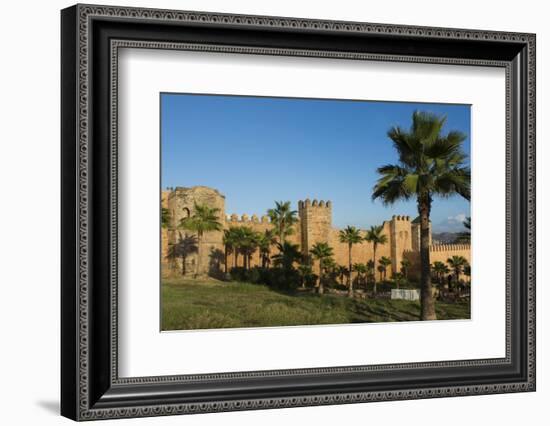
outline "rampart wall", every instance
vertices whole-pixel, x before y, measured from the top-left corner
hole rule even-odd
[[[170,246],[191,232],[176,229],[182,218],[193,216],[195,203],[219,209],[219,220],[223,227],[221,231],[205,233],[199,248],[201,265],[197,268],[198,255],[192,253],[187,259],[187,270],[208,273],[214,268],[220,268],[224,260],[223,230],[233,227],[246,226],[257,232],[263,233],[273,228],[268,216],[252,214],[225,214],[225,197],[215,189],[199,186],[190,188],[176,188],[170,191],[163,191],[161,196],[162,206],[170,211],[171,221],[169,228],[162,230],[161,241],[161,255],[164,265],[168,264],[167,256]],[[319,242],[326,242],[333,248],[334,258],[337,264],[348,266],[348,245],[339,241],[339,229],[332,226],[332,205],[330,201],[305,199],[298,202],[298,221],[295,225],[293,233],[286,240],[299,245],[302,253],[307,254],[312,246]],[[392,262],[387,271],[388,278],[401,270],[401,263],[405,258],[411,262],[409,276],[419,275],[419,265],[420,225],[408,216],[396,215],[389,220],[383,222],[383,232],[388,238],[386,244],[378,245],[376,252],[377,267],[380,257],[388,257]],[[470,245],[449,245],[432,245],[430,249],[430,260],[446,262],[448,258],[454,255],[464,256],[470,263]],[[374,258],[373,245],[364,241],[352,246],[352,263],[366,263]],[[243,265],[243,256],[238,256],[237,266],[232,255],[228,257],[228,268]],[[258,250],[251,258],[251,267],[262,264]],[[271,255],[278,253],[275,244],[271,249]],[[366,229],[361,229],[362,236],[366,234]]]

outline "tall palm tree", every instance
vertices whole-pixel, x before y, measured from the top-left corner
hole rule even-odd
[[[278,253],[272,256],[273,262],[276,267],[280,267],[286,270],[291,270],[294,264],[302,259],[302,254],[297,244],[293,244],[288,242],[284,242],[283,244],[277,243]]]
[[[178,232],[178,240],[174,243],[169,243],[168,251],[166,256],[172,263],[175,270],[177,266],[176,261],[181,258],[182,267],[181,265],[181,274],[184,275],[186,274],[186,260],[189,255],[198,251],[197,241],[197,237],[193,235],[188,235],[182,236],[181,232]]]
[[[224,230],[224,234],[222,240],[224,247],[224,274],[227,275],[228,273],[228,257],[232,252],[234,248],[233,246],[233,242],[231,240],[231,234],[229,230]]]
[[[270,260],[271,246],[275,244],[276,242],[274,235],[273,230],[267,230],[262,234],[261,234],[258,242],[258,246],[261,265],[263,269],[269,266]]]
[[[367,232],[364,240],[373,244],[373,260],[372,258],[373,266],[373,270],[376,264],[376,253],[378,245],[386,244],[388,240],[387,235],[383,234],[383,225],[377,226],[371,226]],[[376,274],[373,274],[373,290],[375,294],[377,290],[376,281]]]
[[[323,279],[324,265],[328,259],[332,258],[333,254],[333,249],[327,243],[323,242],[319,242],[314,244],[310,250],[310,254],[311,254],[313,258],[319,261],[319,279],[318,294],[324,294]]]
[[[381,267],[380,271],[382,272],[383,276],[384,277],[380,279],[383,279],[385,282],[387,275],[387,267],[391,265],[392,261],[388,257],[384,256],[382,256],[379,261],[380,267]]]
[[[447,262],[455,277],[455,283],[458,284],[459,282],[460,275],[463,271],[463,269],[468,263],[466,259],[462,256],[459,256],[455,255],[450,258],[447,259]]]
[[[194,232],[196,232],[198,245],[197,260],[197,267],[195,275],[198,276],[200,271],[201,259],[201,245],[204,233],[212,231],[218,231],[222,229],[222,226],[218,219],[220,210],[217,208],[211,208],[205,205],[195,203],[194,208],[195,211],[193,215],[185,218],[181,219],[179,226],[180,228]]]
[[[242,241],[245,237],[242,227],[231,227],[229,230],[231,235],[230,236],[231,241],[233,246],[234,262],[234,267],[238,267],[238,263],[239,255],[241,252],[241,245]]]
[[[291,209],[290,201],[285,202],[281,201],[279,202],[275,202],[275,208],[269,209],[267,212],[268,217],[270,218],[271,222],[275,229],[279,238],[279,244],[284,244],[286,237],[293,233],[293,226],[298,220],[297,215],[297,211]]]
[[[251,228],[246,226],[240,228],[239,238],[238,242],[240,251],[243,256],[243,265],[245,270],[250,268],[251,259],[252,255],[258,247],[261,236]]]
[[[302,288],[305,288],[306,281],[311,274],[313,273],[311,265],[307,263],[301,263],[298,267],[298,272],[300,277],[301,285]]]
[[[225,268],[224,269],[225,274],[229,273],[228,272],[228,258],[231,253],[235,254],[235,259],[234,266],[237,266],[238,246],[238,240],[239,228],[235,227],[231,227],[224,231],[223,239],[224,249]]]
[[[432,270],[436,277],[440,286],[441,287],[443,283],[443,277],[450,272],[450,271],[446,264],[440,261],[435,261],[432,265]]]
[[[372,277],[374,279],[375,270],[375,266],[373,260],[371,259],[372,260],[368,260],[366,264],[366,281],[367,285],[369,281],[370,280],[368,279]]]
[[[339,232],[339,241],[348,245],[348,293],[350,297],[353,297],[352,265],[352,248],[354,244],[360,244],[363,240],[363,239],[359,230],[353,226],[348,226]]]
[[[429,113],[415,111],[412,116],[412,124],[409,131],[394,126],[387,132],[398,154],[398,164],[381,166],[377,171],[381,176],[374,187],[372,199],[381,199],[384,204],[388,205],[400,200],[416,199],[420,220],[421,306],[421,320],[436,320],[435,308],[430,277],[429,229],[430,213],[434,196],[449,197],[456,194],[470,200],[470,170],[466,162],[467,157],[461,147],[467,135],[457,131],[451,131],[444,135],[442,131],[446,118]]]

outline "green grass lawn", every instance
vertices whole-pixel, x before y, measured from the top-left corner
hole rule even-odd
[[[327,294],[321,296],[310,293],[287,294],[271,290],[267,286],[237,282],[228,282],[209,280],[198,281],[180,278],[162,278],[162,330],[178,330],[224,328],[329,324],[407,321],[419,320],[420,308],[419,302],[399,300],[352,299],[345,297]],[[470,302],[436,303],[437,319],[470,319]]]

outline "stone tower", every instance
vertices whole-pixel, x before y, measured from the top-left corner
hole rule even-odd
[[[330,201],[316,200],[311,201],[307,199],[298,202],[301,232],[301,245],[302,253],[307,254],[313,245],[318,242],[329,242],[329,238],[331,234],[332,226],[332,205]]]
[[[399,216],[393,215],[390,224],[390,242],[392,266],[392,273],[394,274],[401,271],[401,262],[403,259],[403,251],[411,251],[413,246],[412,241],[412,225],[409,216]]]
[[[195,205],[205,205],[211,208],[218,208],[218,213],[219,221],[223,227],[225,223],[225,198],[221,193],[214,189],[203,186],[188,187],[177,187],[169,193],[165,203],[170,213],[171,221],[170,228],[174,229],[168,237],[169,243],[173,243],[177,242],[180,232],[182,236],[195,234],[192,231],[176,230],[182,219],[193,216],[195,212]],[[187,273],[192,274],[198,273],[200,275],[209,273],[212,268],[212,260],[217,254],[218,258],[223,251],[223,231],[213,231],[204,233],[201,243],[198,247],[200,254],[200,265],[197,265],[198,258],[197,253],[190,253],[186,261],[186,267]]]

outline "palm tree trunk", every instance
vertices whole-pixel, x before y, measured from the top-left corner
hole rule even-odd
[[[202,236],[199,234],[197,239],[198,243],[197,256],[197,262],[195,274],[195,278],[199,276],[201,263],[201,253],[202,243],[201,245],[202,240]]]
[[[228,247],[226,244],[224,254],[224,274],[227,275],[228,271],[228,264],[227,266],[228,260]]]
[[[352,246],[353,245],[349,244],[349,260],[348,258],[349,264],[349,271],[348,269],[349,275],[349,294],[348,292],[349,297],[353,297],[353,291],[352,272]]]
[[[320,259],[319,262],[319,283],[318,292],[319,294],[323,294],[324,292],[322,277],[322,259]]]
[[[427,195],[425,196],[419,196],[418,203],[418,208],[421,222],[420,225],[420,249],[421,271],[420,285],[421,287],[421,320],[436,320],[435,305],[432,292],[432,286],[430,276],[430,264],[429,241],[429,220],[431,205],[431,197]]]
[[[375,295],[377,291],[376,272],[376,249],[377,247],[375,243],[373,246],[373,269],[374,267],[373,276],[373,292]]]
[[[234,247],[234,263],[233,267],[236,268],[238,265],[238,251],[237,247]]]
[[[182,275],[183,277],[186,273],[186,256],[182,256]]]

